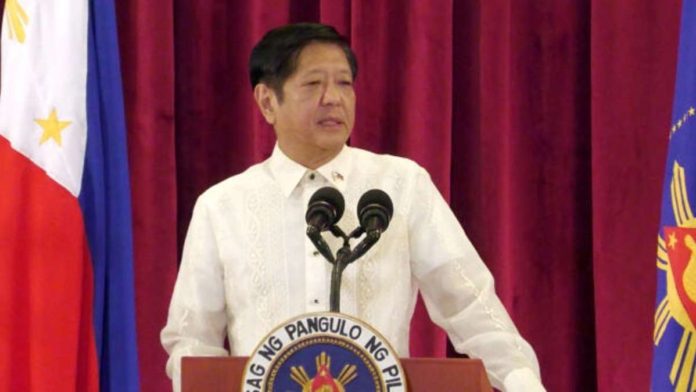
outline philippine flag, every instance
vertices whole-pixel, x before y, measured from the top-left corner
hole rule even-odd
[[[5,0],[1,46],[2,71],[0,89],[0,391],[133,391],[139,388],[135,325],[130,195],[116,27],[113,0]]]

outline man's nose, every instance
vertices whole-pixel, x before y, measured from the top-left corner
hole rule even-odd
[[[338,84],[334,82],[330,82],[326,84],[326,87],[323,93],[322,100],[322,104],[327,105],[333,105],[338,104],[341,100],[341,93]]]

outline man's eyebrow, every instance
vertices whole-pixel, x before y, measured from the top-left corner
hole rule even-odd
[[[302,75],[311,75],[321,73],[322,73],[326,72],[320,69],[309,69],[311,70],[307,70],[303,72],[302,71]]]
[[[314,68],[305,71],[300,75],[305,76],[316,74],[322,74],[328,72],[324,69],[318,68]],[[349,76],[353,72],[349,69],[341,69],[337,72],[340,74],[348,74]]]

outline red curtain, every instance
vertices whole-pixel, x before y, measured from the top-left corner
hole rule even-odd
[[[592,145],[592,258],[597,357],[598,383],[602,389],[629,390],[645,390],[649,380],[656,276],[655,272],[656,231],[655,222],[659,222],[659,212],[675,79],[677,45],[681,10],[681,0],[639,2],[621,1],[608,2],[594,1],[592,9],[591,53],[592,85]]]
[[[498,292],[520,330],[536,349],[548,391],[645,390],[649,381],[655,277],[655,255],[660,193],[673,90],[680,6],[678,0],[633,2],[625,0],[580,2],[541,0],[436,1],[396,0],[172,1],[118,0],[119,23],[128,126],[135,229],[138,325],[142,391],[166,390],[170,384],[164,373],[165,354],[158,343],[176,273],[178,255],[196,197],[207,187],[267,157],[275,138],[256,111],[247,74],[249,50],[267,29],[289,22],[318,21],[332,24],[350,38],[359,60],[357,123],[350,144],[376,151],[410,157],[428,169],[496,278]],[[446,348],[440,332],[431,328],[421,308],[413,327],[413,355],[442,355]]]

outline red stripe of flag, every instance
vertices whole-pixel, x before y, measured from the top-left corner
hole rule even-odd
[[[93,293],[92,270],[81,210],[77,199],[64,188],[48,177],[45,172],[12,148],[5,138],[0,137],[0,338],[0,391],[98,391],[98,374],[94,334],[92,326],[92,303]]]

